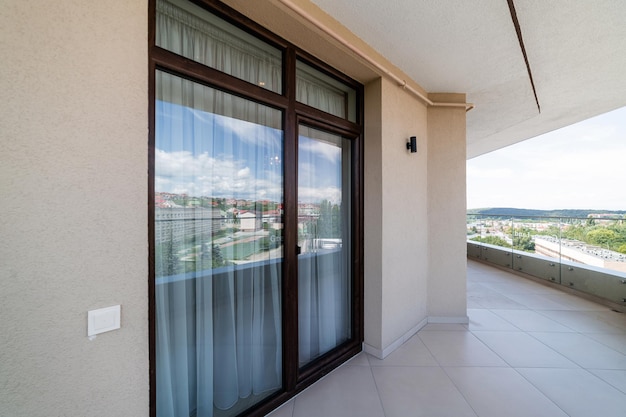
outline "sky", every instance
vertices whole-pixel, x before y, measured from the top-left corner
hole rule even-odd
[[[467,208],[503,207],[550,210],[555,209],[591,209],[626,210],[626,107],[595,117],[480,156],[467,161]]]

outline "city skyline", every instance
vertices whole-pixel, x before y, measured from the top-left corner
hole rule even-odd
[[[566,209],[626,210],[626,189],[622,186],[626,175],[626,107],[615,110],[472,159],[467,161],[467,208],[507,207],[548,210]]]

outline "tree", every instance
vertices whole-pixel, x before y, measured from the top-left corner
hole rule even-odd
[[[513,248],[529,252],[534,252],[535,248],[535,244],[531,237],[526,235],[522,236],[518,236],[513,239]]]
[[[341,209],[339,205],[333,205],[329,200],[323,200],[320,205],[320,215],[317,224],[317,237],[322,238],[340,238],[342,233],[341,228]]]
[[[511,245],[503,239],[497,236],[487,236],[483,238],[481,237],[476,237],[472,239],[471,240],[498,246],[509,248],[511,247]]]
[[[215,268],[220,267],[225,265],[225,262],[222,255],[221,248],[216,244],[212,244],[211,251],[212,267]]]
[[[167,241],[156,246],[156,270],[155,272],[157,277],[175,275],[181,272],[181,267],[179,259],[177,255],[178,249],[177,245],[175,245],[172,239],[168,239]]]
[[[609,246],[614,241],[616,237],[616,233],[614,231],[603,228],[598,228],[588,232],[587,235],[588,242],[600,246]]]

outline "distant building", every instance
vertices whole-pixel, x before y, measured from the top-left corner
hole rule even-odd
[[[547,237],[535,237],[535,252],[542,255],[554,258],[559,258],[593,266],[605,268],[617,271],[626,272],[626,255],[574,240],[562,239],[560,243],[558,239]]]

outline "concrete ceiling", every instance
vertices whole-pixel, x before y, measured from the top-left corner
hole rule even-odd
[[[468,159],[626,105],[626,0],[513,0],[540,107],[539,111],[507,0],[310,0],[375,49],[429,92],[458,92],[467,94],[467,101],[476,105],[467,115]]]

